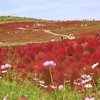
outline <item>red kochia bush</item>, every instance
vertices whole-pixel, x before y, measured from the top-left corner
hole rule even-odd
[[[32,46],[32,52],[35,52],[37,55],[40,51],[44,50],[40,47]]]
[[[44,53],[47,52],[49,52],[53,50],[54,46],[53,42],[47,42],[49,43],[45,43],[42,48],[43,48]],[[56,45],[56,44],[55,43],[55,45]]]
[[[74,53],[83,53],[84,48],[83,47],[82,45],[78,44],[75,46]]]
[[[23,63],[21,62],[22,63],[17,63],[19,64],[15,67],[18,69],[26,69],[27,66]]]
[[[76,62],[76,58],[75,60],[74,56],[67,56],[66,59],[63,60],[62,65],[67,67],[68,66],[73,63]]]
[[[90,60],[87,58],[83,57],[80,61],[80,62],[88,64],[90,64]]]
[[[90,63],[93,64],[98,62],[100,65],[100,52],[98,53],[94,53],[92,54],[90,59]]]
[[[74,55],[75,59],[79,62],[80,61],[83,54],[81,53],[77,53],[75,54]]]
[[[34,61],[37,62],[43,60],[44,60],[44,58],[45,54],[43,52],[39,52],[35,57]]]
[[[79,38],[75,41],[78,42],[80,44],[84,43],[85,41],[86,43],[87,38],[82,36],[82,37]]]
[[[67,51],[69,56],[72,56],[74,51],[74,47],[72,46],[68,46]]]
[[[62,48],[61,48],[57,50],[58,56],[59,54],[65,56],[67,55],[67,50],[66,50]]]
[[[14,62],[17,62],[20,58],[20,56],[16,53],[15,55],[14,53],[10,60]]]
[[[26,68],[27,71],[30,72],[35,72],[36,68],[35,63],[33,62],[29,64]]]
[[[47,52],[46,52],[44,56],[44,60],[54,60],[55,58],[54,54],[52,54],[54,53],[49,51]]]
[[[2,49],[0,46],[0,54],[1,54],[3,50]]]
[[[36,53],[30,50],[28,50],[25,55],[29,56],[32,61],[34,61],[34,59],[36,55]]]
[[[85,49],[90,53],[94,53],[95,51],[95,49],[93,45],[91,44],[87,44],[86,48]]]
[[[40,61],[39,61],[35,63],[36,71],[37,73],[41,73],[41,71],[44,66],[43,65],[44,61],[42,60]]]
[[[3,63],[3,60],[0,56],[0,67]]]
[[[22,58],[22,62],[27,65],[33,61],[31,59],[30,56],[26,55]]]
[[[67,55],[56,54],[58,55],[54,57],[56,58],[53,60],[57,60],[55,61],[61,63],[64,61],[64,58],[65,60]]]
[[[63,72],[63,73],[66,77],[65,80],[70,80],[71,82],[71,83],[76,79],[79,77],[80,67],[78,67],[79,64],[75,62],[76,63],[74,63],[67,67],[66,68]]]
[[[96,51],[96,53],[100,53],[100,47],[99,45]]]
[[[90,52],[90,53],[94,53],[95,52],[97,48],[100,44],[99,40],[96,38],[90,38],[88,41],[88,43],[86,47],[86,50]]]
[[[64,75],[63,71],[55,71],[53,75],[53,80],[55,85],[58,86],[60,84],[64,84],[65,79],[65,75]]]

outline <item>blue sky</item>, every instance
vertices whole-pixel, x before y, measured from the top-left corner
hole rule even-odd
[[[34,18],[38,18],[52,20],[74,20],[89,19],[89,20],[93,19],[100,20],[100,0],[0,0],[0,16],[8,15],[15,16],[30,17]]]

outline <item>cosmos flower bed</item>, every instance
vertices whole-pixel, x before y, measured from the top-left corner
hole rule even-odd
[[[60,89],[64,87],[64,84],[70,83],[72,89],[75,89],[76,87],[79,89],[83,88],[81,87],[88,88],[93,88],[96,86],[98,86],[98,81],[97,81],[100,77],[100,39],[99,37],[91,38],[81,37],[74,40],[69,40],[67,39],[62,41],[54,42],[50,42],[38,44],[29,44],[16,46],[8,47],[0,47],[0,67],[1,65],[0,72],[0,76],[1,78],[5,77],[6,74],[9,75],[10,82],[12,80],[11,77],[12,71],[16,73],[16,80],[19,84],[20,83],[20,79],[17,77],[19,73],[23,79],[27,78],[30,81],[36,82],[37,83],[42,87],[49,90],[52,89]]]

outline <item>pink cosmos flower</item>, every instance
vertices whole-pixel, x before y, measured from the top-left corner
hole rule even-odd
[[[91,81],[92,79],[93,78],[89,75],[83,74],[81,76],[83,79],[81,83],[83,83],[83,84]]]
[[[94,97],[90,98],[86,97],[85,98],[84,100],[95,100],[95,98]]]
[[[54,61],[47,61],[43,63],[43,66],[47,67],[50,66],[54,67],[56,64]]]
[[[1,68],[2,70],[5,69],[5,65],[2,65]]]
[[[59,85],[58,88],[59,90],[64,88],[64,85]]]
[[[48,88],[49,87],[43,84],[40,84],[40,86],[44,88]]]
[[[78,85],[82,85],[81,84],[82,79],[81,78],[77,78],[77,79],[74,83],[73,81],[74,84],[80,86]]]
[[[6,65],[2,65],[1,68],[3,70],[13,67],[9,64],[4,64]]]
[[[58,87],[51,85],[50,86],[52,89],[56,89]]]

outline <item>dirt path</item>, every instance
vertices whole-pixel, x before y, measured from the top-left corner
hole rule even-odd
[[[59,36],[68,37],[68,35],[64,35],[52,32],[49,30],[44,30],[45,33],[47,33]]]
[[[29,44],[36,43],[45,43],[49,41],[43,41],[37,42],[39,41],[34,42],[36,41],[32,41],[30,42],[23,42],[11,43],[5,42],[7,43],[0,43],[0,46],[10,46],[21,45],[25,45],[29,43]]]
[[[53,34],[54,35],[61,36],[68,37],[68,35],[64,35],[52,32],[53,31],[47,30],[42,30],[46,33]],[[21,28],[17,28],[17,29],[24,30],[33,30],[38,31],[38,29],[30,29],[19,27]]]

